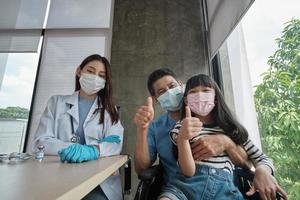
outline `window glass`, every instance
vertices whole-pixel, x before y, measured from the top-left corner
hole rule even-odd
[[[1,67],[0,74],[0,153],[22,152],[23,148],[29,114],[37,68],[39,56],[39,53],[11,53],[7,54],[1,53],[0,58]]]
[[[269,157],[273,160],[276,170],[276,177],[281,186],[286,190],[289,195],[289,199],[296,200],[300,199],[300,174],[299,170],[300,156],[300,99],[300,56],[299,52],[300,48],[300,15],[299,11],[300,3],[298,0],[275,1],[269,0],[263,1],[256,1],[245,16],[242,22],[249,64],[249,71],[251,76],[252,86],[259,128],[263,149]],[[269,10],[272,12],[265,12]]]

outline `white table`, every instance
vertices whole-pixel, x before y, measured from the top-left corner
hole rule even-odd
[[[100,183],[126,163],[128,159],[128,155],[122,155],[103,158],[98,160],[86,162],[78,164],[73,164],[61,163],[58,156],[46,156],[41,163],[33,159],[17,164],[12,164],[0,163],[0,199],[7,200],[27,200],[41,199],[45,200],[60,199],[80,199],[88,193]]]

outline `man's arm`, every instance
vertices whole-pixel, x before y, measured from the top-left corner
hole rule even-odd
[[[236,144],[228,137],[224,135],[225,146],[225,150],[233,163],[237,166],[239,166],[243,168],[249,169],[252,167],[252,163],[250,162],[247,154],[245,150],[242,146]]]
[[[138,173],[142,172],[141,171],[146,169],[150,167],[152,163],[151,162],[150,156],[148,148],[148,144],[147,135],[148,130],[146,129],[142,129],[138,127],[137,129],[136,142],[134,155],[134,159],[135,171]]]
[[[138,174],[141,170],[142,170],[146,169],[150,167],[152,163],[151,162],[150,155],[148,147],[148,128],[154,116],[154,111],[152,103],[152,98],[148,96],[147,100],[147,104],[139,108],[136,113],[133,120],[137,127],[136,140],[135,150],[134,157],[135,169]]]
[[[235,144],[228,136],[221,134],[217,135],[212,135],[203,137],[194,142],[191,147],[192,147],[192,151],[194,159],[195,160],[199,161],[218,155],[223,152],[226,151],[228,154],[231,160],[235,165],[240,166],[244,168],[250,168],[251,166],[250,162],[248,160],[248,156],[245,150],[240,146]]]
[[[254,143],[249,139],[248,140],[245,144],[243,144],[244,148],[246,151],[249,158],[255,167],[255,174],[252,188],[246,194],[250,196],[256,192],[257,191],[258,191],[261,198],[261,199],[265,200],[270,199],[275,199],[276,195],[276,192],[280,192],[283,196],[284,199],[288,199],[287,193],[279,186],[274,176],[273,177],[274,169],[274,168],[272,160],[267,157],[260,149],[256,147]]]

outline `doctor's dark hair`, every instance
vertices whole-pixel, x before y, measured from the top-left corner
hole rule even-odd
[[[236,119],[225,102],[223,95],[216,82],[212,78],[208,76],[203,74],[199,74],[192,77],[187,81],[184,96],[186,98],[189,90],[199,86],[203,86],[211,88],[215,90],[215,106],[212,111],[211,114],[216,124],[224,130],[225,134],[233,140],[236,144],[240,145],[246,142],[248,138],[248,132]],[[185,107],[186,105],[184,101],[182,108],[182,112],[181,119],[182,119],[186,116]],[[191,115],[194,115],[193,111]]]
[[[95,60],[100,62],[104,64],[105,70],[105,76],[106,78],[105,87],[98,92],[97,95],[98,110],[102,111],[101,112],[100,116],[99,123],[100,124],[104,122],[104,114],[106,109],[109,114],[113,125],[119,121],[119,115],[115,105],[113,102],[113,93],[112,84],[111,69],[109,61],[104,57],[101,56],[97,54],[93,54],[85,58],[79,66],[80,69],[82,69],[90,62]],[[76,74],[75,81],[75,91],[76,91],[80,90],[81,86],[80,85],[79,78]],[[102,103],[102,108],[100,108],[100,107]]]
[[[177,79],[177,78],[174,72],[172,71],[168,68],[160,68],[162,69],[158,69],[152,72],[148,77],[147,85],[149,93],[152,95],[150,96],[155,96],[155,92],[153,86],[156,81],[165,76],[171,76],[176,79]]]

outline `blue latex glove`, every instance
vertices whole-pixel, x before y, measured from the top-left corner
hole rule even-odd
[[[121,136],[115,135],[110,135],[101,139],[97,139],[98,143],[106,142],[111,143],[115,143],[119,144],[121,140],[120,137]]]
[[[66,162],[71,163],[80,163],[85,161],[94,160],[98,159],[99,155],[99,153],[95,146],[90,145],[72,144],[72,145],[59,151],[58,153],[62,162],[68,161]]]

